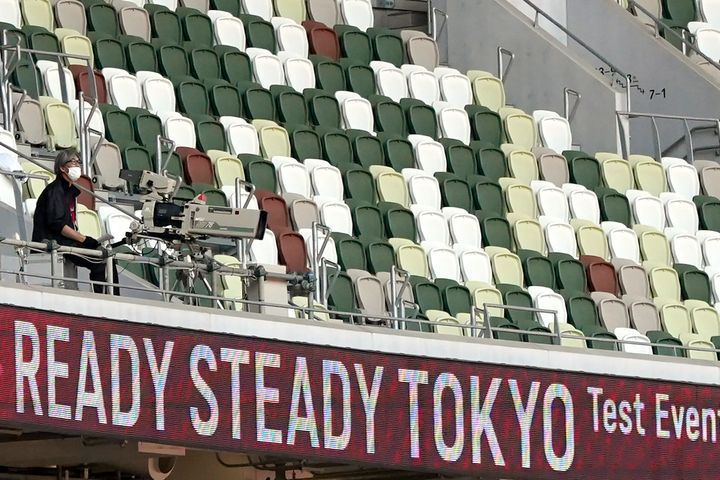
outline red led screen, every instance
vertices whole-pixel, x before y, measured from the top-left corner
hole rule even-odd
[[[421,469],[446,473],[503,478],[554,479],[681,479],[718,478],[720,457],[717,453],[720,398],[717,388],[384,354],[238,337],[36,311],[0,306],[0,423],[71,433],[102,435],[221,450],[282,454],[363,463],[399,469]]]

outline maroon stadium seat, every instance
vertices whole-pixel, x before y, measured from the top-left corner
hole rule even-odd
[[[87,67],[79,65],[71,65],[69,68],[73,76],[77,92],[83,91],[86,96],[91,96],[91,87],[92,81],[88,72]],[[95,81],[97,97],[99,103],[107,103],[107,96],[106,85],[104,77],[98,70],[93,70]]]
[[[197,149],[185,147],[180,147],[176,150],[181,159],[185,176],[185,180],[188,185],[197,184],[201,184],[214,185],[214,173],[211,159],[205,154]]]
[[[288,229],[276,234],[279,258],[280,263],[286,266],[288,272],[303,273],[308,271],[306,263],[306,257],[307,253],[304,238],[298,233]]]
[[[259,208],[268,212],[267,227],[277,234],[287,230],[291,230],[290,220],[287,206],[285,200],[273,192],[265,190],[255,190],[255,196],[257,199]]]
[[[610,293],[614,295],[618,295],[618,283],[616,273],[613,266],[600,257],[587,255],[589,256],[581,256],[580,260],[585,266],[589,290],[593,292],[597,291]]]
[[[334,30],[322,23],[308,20],[301,23],[307,32],[310,53],[325,56],[337,61],[340,56],[340,50],[338,38]]]

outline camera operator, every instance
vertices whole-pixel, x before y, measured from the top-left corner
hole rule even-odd
[[[34,217],[34,226],[32,238],[33,242],[44,242],[48,240],[55,240],[59,245],[91,249],[96,249],[100,246],[97,239],[84,235],[77,230],[77,198],[81,192],[74,184],[81,176],[81,163],[78,151],[74,147],[59,152],[55,160],[54,168],[55,180],[47,185],[38,199]],[[89,276],[91,281],[106,282],[106,259],[94,258],[87,258],[74,254],[65,254],[64,258],[79,267],[88,268],[90,272]],[[103,293],[105,286],[97,284],[93,284],[94,293]],[[118,285],[118,277],[117,270],[114,264],[113,273],[113,283]],[[113,286],[113,295],[119,295],[119,288]]]

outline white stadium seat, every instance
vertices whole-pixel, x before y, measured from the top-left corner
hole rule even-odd
[[[408,86],[402,71],[389,62],[373,61],[369,63],[375,74],[378,93],[388,97],[398,103],[400,99],[409,97],[408,90]]]
[[[677,193],[690,200],[700,193],[700,184],[697,170],[691,165],[684,160],[679,158],[665,157],[662,160],[662,164],[665,171],[668,184],[670,191]]]
[[[461,244],[455,244],[453,247],[457,256],[462,276],[462,280],[466,282],[477,281],[491,284],[493,279],[491,263],[488,255],[483,249],[468,246]]]
[[[339,201],[343,200],[344,192],[344,188],[342,180],[342,175],[339,169],[328,162],[324,160],[316,159],[306,159],[304,163],[308,170],[315,195],[326,198],[331,198]]]
[[[428,172],[423,170],[406,168],[402,170],[402,175],[407,183],[409,193],[412,204],[423,205],[439,211],[441,207],[441,195],[438,180]]]
[[[565,222],[569,222],[570,213],[569,208],[565,194],[562,189],[547,181],[534,180],[530,185],[535,194],[538,207],[541,215],[559,220]]]
[[[680,229],[674,228],[666,228],[664,232],[667,239],[670,245],[672,255],[675,263],[692,265],[698,268],[703,268],[703,255],[702,248],[695,234],[692,234]]]
[[[116,68],[103,68],[102,73],[105,78],[109,99],[111,103],[124,110],[130,107],[136,107],[141,108],[143,105],[143,95],[140,86],[136,77],[124,70]]]
[[[451,235],[451,240],[453,245],[464,245],[476,248],[481,248],[482,242],[481,228],[477,216],[470,214],[463,209],[452,207],[443,207],[442,212],[448,223],[449,230]]]
[[[681,229],[693,234],[698,231],[699,221],[698,214],[695,204],[678,193],[664,192],[660,194],[660,199],[664,204],[667,223],[668,227],[677,228]]]
[[[600,221],[600,212],[598,200],[595,193],[580,185],[572,184],[565,184],[561,187],[566,196],[570,209],[571,217],[575,219],[587,220],[599,225]]]
[[[469,146],[471,136],[470,124],[467,112],[460,106],[447,102],[434,102],[432,105],[436,113],[441,137],[455,139],[460,141]]]
[[[299,55],[288,52],[279,52],[278,57],[283,65],[285,79],[285,83],[301,93],[307,88],[315,88],[316,84],[315,74],[313,65],[311,61]]]
[[[282,17],[273,17],[271,21],[275,31],[277,50],[293,53],[307,59],[309,49],[306,30],[303,27],[291,19]]]
[[[572,132],[568,121],[555,112],[544,110],[535,110],[533,116],[543,145],[559,153],[568,150],[572,150]]]
[[[425,249],[430,273],[433,279],[442,278],[457,281],[461,281],[461,275],[457,257],[454,250],[446,245],[429,241],[427,242],[422,242],[421,246]]]
[[[438,81],[434,74],[423,67],[419,65],[403,64],[401,69],[406,78],[410,97],[420,100],[429,105],[433,105],[433,103],[440,100],[440,94]]]
[[[424,205],[411,205],[411,210],[415,218],[416,227],[418,236],[417,241],[422,242],[428,242],[450,246],[450,233],[446,218],[441,211]]]
[[[666,226],[665,210],[662,201],[658,198],[643,190],[627,190],[625,194],[630,204],[635,224],[650,226],[662,232]]]
[[[368,100],[363,98],[357,93],[346,91],[336,91],[335,96],[340,106],[342,117],[343,128],[362,130],[369,132],[374,132],[374,116],[372,106]]]
[[[246,40],[244,28],[242,21],[238,18],[234,17],[231,13],[218,10],[210,10],[207,15],[212,19],[214,35],[214,43],[217,45],[224,45],[236,47],[241,51],[245,51],[246,47]]]
[[[260,154],[260,147],[256,127],[239,117],[223,116],[219,119],[225,130],[229,153],[235,156],[243,153],[258,155]]]
[[[269,51],[261,48],[248,48],[246,52],[251,61],[254,79],[258,83],[264,88],[269,89],[271,85],[285,85],[285,72],[281,60]]]
[[[185,147],[196,148],[196,134],[194,124],[192,120],[176,112],[160,112],[159,116],[163,124],[164,135],[175,143],[177,147]]]
[[[273,156],[271,160],[274,166],[278,180],[278,184],[281,194],[297,194],[309,199],[312,195],[312,191],[309,176],[305,165],[290,157]]]
[[[549,253],[564,253],[578,258],[577,241],[574,228],[569,223],[552,217],[544,216],[540,216],[539,222],[543,228],[546,243]]]
[[[135,75],[140,86],[146,108],[152,113],[157,115],[161,112],[176,112],[176,100],[174,86],[170,80],[155,72],[141,71]]]
[[[256,15],[269,22],[273,14],[273,6],[271,0],[241,0],[241,4],[243,12],[247,14]]]
[[[445,172],[447,169],[447,161],[444,147],[438,142],[427,136],[423,135],[412,134],[408,136],[408,140],[413,146],[415,156],[416,164],[422,170],[432,175],[437,172]]]
[[[342,19],[345,24],[354,26],[364,31],[374,26],[374,16],[373,7],[370,0],[341,0],[339,3],[339,8]]]
[[[315,202],[317,203],[322,223],[326,226],[333,232],[337,232],[344,233],[351,236],[353,232],[353,226],[350,208],[342,201],[327,198],[315,197]]]
[[[61,101],[63,100],[63,93],[58,66],[57,62],[46,60],[39,60],[36,65],[42,77],[47,95]],[[75,85],[72,73],[68,68],[63,67],[65,82],[65,94],[68,101],[75,98]]]
[[[637,235],[635,231],[618,222],[604,221],[601,226],[607,237],[609,247],[612,258],[617,259],[626,259],[631,260],[637,263],[641,261],[639,245]]]
[[[473,94],[470,82],[467,76],[452,68],[446,67],[436,67],[433,72],[438,80],[441,96],[443,100],[463,107],[468,104],[472,103]]]

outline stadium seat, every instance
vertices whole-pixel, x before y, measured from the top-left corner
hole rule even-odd
[[[316,79],[313,64],[308,59],[297,56],[297,55],[281,51],[277,55],[283,65],[285,76],[285,83],[297,91],[301,93],[307,88],[315,88],[316,84]]]
[[[232,117],[220,117],[220,123],[224,126],[228,146],[230,153],[236,156],[245,153],[259,155],[260,151],[259,141],[255,127],[244,120],[240,118]]]
[[[694,203],[675,193],[664,192],[660,194],[660,199],[664,204],[667,222],[668,227],[678,228],[692,234],[697,232],[699,225],[699,219],[697,210]]]
[[[699,195],[693,198],[693,201],[697,207],[699,218],[700,228],[704,230],[720,231],[720,200],[715,197]]]
[[[700,193],[700,181],[696,169],[684,160],[679,158],[663,157],[662,163],[666,176],[668,182],[669,190],[679,194],[690,200]]]
[[[521,110],[516,108],[508,107],[503,107],[499,112],[504,124],[504,130],[507,141],[527,150],[531,150],[536,145],[537,135],[535,123],[534,119]]]
[[[564,118],[554,112],[545,110],[537,110],[533,112],[533,117],[536,123],[540,139],[544,146],[557,152],[562,152],[573,149],[572,138],[572,134],[569,122]]]
[[[496,77],[488,72],[477,70],[471,70],[466,73],[472,85],[474,103],[482,106],[498,113],[501,108],[505,107],[505,92],[503,82]]]
[[[239,12],[233,13],[219,9],[217,10],[211,10],[206,13],[212,21],[215,45],[222,45],[231,46],[243,51],[246,49],[246,41],[244,28],[242,22],[237,16]]]
[[[405,55],[404,43],[400,35],[386,28],[373,27],[366,30],[371,42],[373,49],[373,55],[374,59],[379,61],[388,62],[399,68],[404,61]]]
[[[431,175],[437,172],[443,172],[447,170],[447,161],[444,148],[439,142],[434,141],[431,137],[415,134],[408,135],[408,140],[413,146],[415,156],[415,160],[418,168]]]
[[[709,267],[716,267],[720,266],[720,233],[706,230],[701,230],[697,232],[697,239],[701,246],[703,254],[703,263]]]
[[[327,57],[336,62],[340,57],[340,45],[335,31],[327,25],[313,20],[308,20],[301,23],[306,30],[309,46],[309,52],[313,54]]]
[[[536,219],[517,213],[509,213],[507,218],[512,228],[514,242],[517,249],[532,250],[545,254],[547,251],[542,227]]]
[[[603,179],[606,186],[614,189],[621,193],[625,193],[628,190],[635,188],[635,181],[630,163],[616,154],[599,152],[596,157],[600,163]]]
[[[476,105],[466,105],[465,109],[468,114],[471,127],[473,140],[481,142],[484,144],[499,147],[504,141],[504,136],[502,120],[498,113],[484,107]],[[567,171],[566,161],[563,157],[563,163]]]
[[[424,205],[437,210],[441,209],[442,199],[438,180],[427,171],[415,169],[404,169],[402,175],[407,182],[407,189],[409,193],[411,203],[419,205]]]
[[[502,144],[501,149],[505,155],[510,175],[514,178],[527,185],[531,185],[532,182],[538,180],[539,176],[537,164],[534,154],[530,151],[512,144]]]
[[[335,96],[339,103],[342,115],[342,126],[346,129],[350,129],[363,130],[367,132],[375,132],[373,110],[369,101],[356,93],[344,91],[336,91]]]
[[[307,37],[306,30],[292,19],[281,17],[272,17],[271,22],[275,30],[275,34],[277,45],[277,51],[284,51],[298,55],[304,58],[308,57],[309,47]]]
[[[661,163],[656,161],[651,157],[640,155],[630,155],[628,159],[633,169],[635,179],[638,189],[644,190],[655,196],[660,196],[660,194],[667,191],[667,185],[665,173]]]
[[[471,135],[471,131],[467,112],[461,107],[449,102],[434,102],[433,107],[436,113],[441,137],[458,140],[467,145],[470,143]]]
[[[365,32],[369,28],[373,27],[374,23],[374,19],[373,6],[369,0],[343,0],[339,5],[339,10],[343,23],[353,26]]]
[[[413,30],[403,30],[400,35],[405,44],[405,48],[408,58],[411,63],[425,68],[431,71],[439,65],[439,54],[438,47],[435,41],[425,33]]]
[[[438,81],[441,96],[442,100],[462,108],[467,105],[472,103],[472,89],[469,78],[455,69],[447,67],[436,67],[433,72]]]
[[[267,120],[253,120],[253,124],[257,131],[262,155],[266,158],[270,159],[275,156],[289,157],[291,153],[291,148],[287,131],[283,128],[279,126],[274,122]]]
[[[65,85],[64,91],[60,82],[60,71],[57,63],[47,60],[38,60],[37,67],[42,77],[45,91],[48,95],[61,101],[64,99],[70,100],[76,97],[75,92],[76,90],[73,76],[70,70],[66,67],[62,67]]]
[[[405,76],[400,68],[388,62],[378,61],[371,61],[370,66],[375,73],[375,78],[377,89],[379,94],[390,98],[397,103],[402,99],[409,97],[408,85],[406,81]]]

